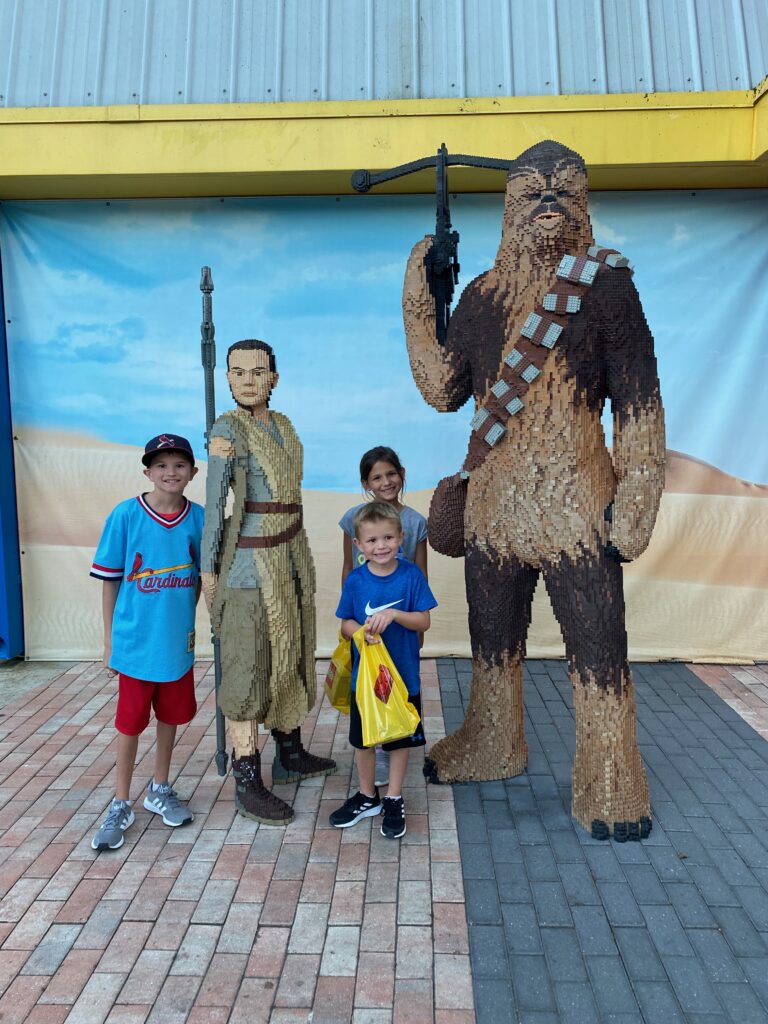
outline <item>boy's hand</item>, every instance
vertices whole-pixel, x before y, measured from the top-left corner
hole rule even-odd
[[[117,674],[116,670],[112,669],[110,665],[111,655],[112,654],[111,647],[105,647],[103,658],[103,666],[107,671],[109,676],[113,677]]]
[[[381,643],[381,638],[378,634],[374,632],[369,630],[366,625],[364,634],[364,638],[367,644],[372,645],[376,644]]]
[[[373,615],[368,617],[365,622],[366,632],[381,634],[395,620],[397,613],[395,609],[390,608],[377,612]]]
[[[200,576],[203,593],[207,609],[210,615],[217,588],[217,578],[216,574],[207,572],[201,572]]]

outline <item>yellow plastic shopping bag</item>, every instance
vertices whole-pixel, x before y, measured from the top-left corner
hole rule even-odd
[[[352,636],[360,655],[356,689],[356,699],[361,718],[363,743],[366,748],[382,743],[388,743],[412,735],[420,722],[419,714],[409,700],[407,689],[383,642],[368,645],[364,638],[364,626]]]
[[[333,653],[325,678],[325,691],[331,705],[342,713],[350,714],[352,661],[351,648],[351,642],[344,638],[340,629],[338,644]]]

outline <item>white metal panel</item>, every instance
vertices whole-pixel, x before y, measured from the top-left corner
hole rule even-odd
[[[572,94],[750,88],[768,73],[768,0],[0,0],[0,105],[23,106],[158,103],[247,102],[431,98],[474,96]]]
[[[5,3],[13,8],[12,37],[9,41],[11,48],[4,92],[8,98],[8,106],[44,106],[50,104],[53,84],[53,55],[55,50],[56,32],[59,10],[57,2],[43,4],[36,19],[29,17],[22,0],[15,0],[14,4]]]
[[[278,46],[282,46],[281,24],[283,0],[260,0],[258,6],[245,0],[240,0],[235,22],[233,45],[233,85],[232,102],[270,102],[276,99],[278,91],[277,69],[281,68],[281,62],[278,58]]]
[[[696,11],[703,75],[703,86],[704,90],[747,88],[750,84],[746,56],[743,15],[741,3],[734,4],[731,0],[696,0]]]
[[[145,66],[143,70],[142,103],[188,102],[188,98],[185,92],[187,81],[188,51],[191,34],[189,19],[190,8],[188,0],[163,0],[161,4],[151,3],[147,20],[147,40],[144,50]],[[174,40],[173,44],[169,46],[169,40]]]
[[[553,16],[554,0],[511,0],[512,61],[513,95],[527,96],[555,94],[559,92],[559,35],[556,20]]]

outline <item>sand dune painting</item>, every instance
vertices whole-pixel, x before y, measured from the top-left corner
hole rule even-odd
[[[757,554],[765,551],[768,540],[768,487],[747,484],[685,455],[668,452],[669,486],[664,495],[651,545],[639,560],[625,568],[628,631],[632,657],[651,660],[666,651],[665,657],[743,661],[768,655],[768,562]],[[100,585],[87,575],[105,515],[117,501],[141,488],[140,449],[103,442],[83,436],[30,429],[20,431],[17,447],[17,472],[22,541],[27,643],[37,658],[90,658],[98,656],[101,635]],[[336,644],[334,613],[338,597],[341,563],[341,534],[336,524],[344,511],[361,497],[353,493],[306,490],[303,496],[307,529],[317,568],[318,654],[326,656]],[[430,582],[440,605],[424,653],[467,656],[469,648],[462,562],[430,552]],[[546,594],[538,588],[528,652],[533,656],[562,656],[562,642]],[[210,655],[208,619],[201,604],[198,618],[199,656]],[[426,514],[432,492],[424,489],[410,494],[409,503]],[[187,494],[194,500],[204,501],[205,464]],[[56,508],[69,510],[66,517],[50,514]]]
[[[188,495],[202,502],[205,472],[199,278],[202,263],[214,268],[218,408],[225,408],[224,351],[237,337],[264,337],[276,348],[280,381],[273,404],[294,421],[305,447],[305,519],[318,571],[318,653],[327,654],[334,644],[341,563],[340,514],[361,499],[355,471],[362,451],[378,443],[395,447],[407,469],[407,502],[426,514],[433,485],[462,464],[473,409],[440,415],[424,403],[413,382],[405,348],[400,303],[404,263],[413,242],[432,229],[435,214],[429,196],[290,198],[91,203],[2,203],[0,224],[21,542],[27,658],[96,658],[102,643],[98,585],[87,573],[104,519],[116,502],[141,490],[140,448],[148,437],[167,430],[189,436],[202,468]],[[633,657],[743,661],[768,658],[768,448],[764,441],[768,386],[768,357],[764,342],[768,297],[762,278],[768,259],[768,198],[763,190],[692,193],[601,193],[592,195],[590,209],[596,239],[629,255],[647,318],[655,337],[669,443],[666,488],[651,545],[641,558],[624,568],[630,650]],[[501,195],[460,195],[452,198],[452,218],[460,233],[461,285],[492,264],[500,232]],[[430,554],[430,582],[440,603],[425,653],[466,655],[469,650],[462,562]],[[530,655],[562,655],[562,642],[545,593],[538,588],[529,643]],[[198,625],[199,655],[209,654],[209,625],[201,607]],[[610,444],[609,407],[604,422]]]

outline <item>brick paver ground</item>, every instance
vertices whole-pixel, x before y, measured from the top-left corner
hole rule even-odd
[[[638,705],[639,739],[649,774],[654,818],[653,834],[644,843],[596,843],[570,819],[570,774],[574,740],[571,689],[563,662],[536,661],[526,664],[526,727],[530,753],[528,773],[512,780],[454,787],[464,878],[477,1018],[483,1024],[511,1021],[541,1024],[596,1022],[667,1024],[672,1022],[762,1024],[768,1022],[768,741],[768,675],[764,666],[735,668],[662,664],[634,666]],[[447,729],[461,723],[469,693],[470,663],[445,659],[438,662]]]
[[[180,730],[173,761],[179,795],[189,800],[197,818],[191,826],[172,831],[140,806],[154,759],[151,733],[141,738],[135,779],[136,819],[121,850],[96,855],[89,842],[114,791],[115,686],[97,664],[78,664],[0,712],[0,1021],[58,1024],[157,1024],[241,1024],[429,1022],[464,1024],[475,1021],[461,868],[451,788],[427,788],[415,757],[405,788],[408,830],[402,842],[385,841],[371,818],[344,833],[328,827],[328,815],[350,792],[352,753],[346,741],[347,721],[319,700],[303,731],[313,751],[337,757],[339,774],[283,788],[299,813],[288,828],[260,827],[234,813],[232,779],[220,780],[212,763],[214,709],[210,665],[196,667],[199,712],[192,725]],[[431,739],[443,734],[435,663],[423,664],[425,727]]]
[[[196,810],[195,824],[172,832],[142,809],[139,794],[152,769],[151,734],[140,742],[136,775],[137,819],[120,851],[96,855],[89,845],[114,786],[114,686],[96,664],[79,664],[0,710],[0,1022],[265,1024],[522,1022],[768,1022],[768,741],[768,675],[764,667],[636,666],[641,741],[650,773],[656,826],[648,843],[622,845],[593,843],[568,817],[572,728],[569,689],[562,662],[530,662],[526,670],[530,770],[510,782],[451,788],[425,787],[416,758],[407,781],[408,833],[401,844],[384,840],[370,820],[342,833],[327,827],[327,814],[348,795],[352,771],[344,719],[319,702],[303,731],[313,750],[338,757],[339,775],[286,788],[299,813],[288,829],[262,828],[234,814],[231,780],[220,780],[213,766],[213,699],[209,665],[197,666],[199,716],[180,733],[174,760],[178,789]],[[470,682],[467,662],[439,662],[446,718],[451,729],[461,720]],[[436,663],[424,662],[425,719],[430,740],[443,732]]]

